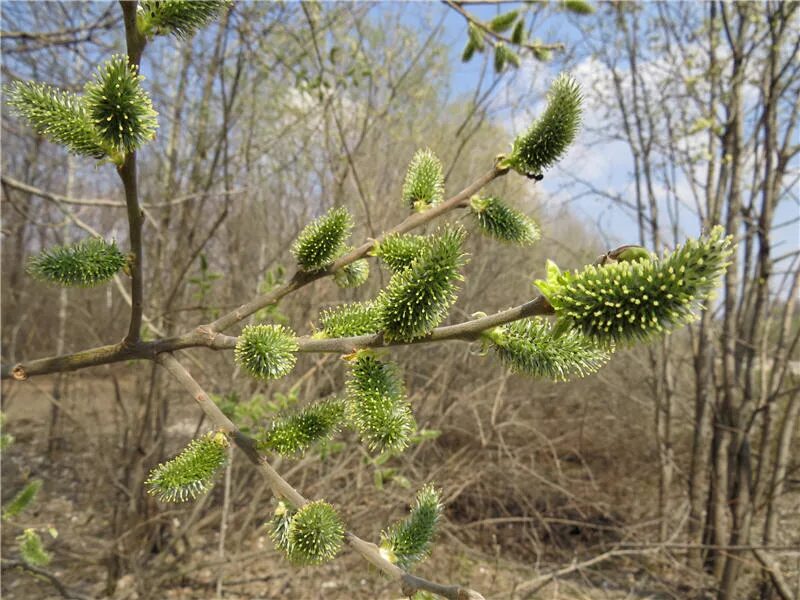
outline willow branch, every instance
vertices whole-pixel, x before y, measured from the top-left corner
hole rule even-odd
[[[177,336],[144,343],[137,336],[133,338],[127,337],[122,343],[90,349],[67,355],[38,359],[20,363],[12,367],[2,365],[0,376],[4,379],[11,377],[18,380],[24,380],[31,376],[78,369],[134,359],[153,359],[160,353],[195,347],[206,347],[219,350],[234,347],[236,337],[221,335],[219,332],[239,322],[259,310],[312,282],[332,274],[337,270],[367,255],[374,247],[376,240],[370,240],[337,260],[328,268],[312,273],[299,271],[286,283],[265,294],[257,297],[213,322]],[[465,206],[470,197],[495,179],[506,174],[508,170],[495,167],[463,190],[447,200],[420,213],[412,214],[396,226],[380,236],[377,242],[394,233],[406,233],[456,208]],[[417,343],[439,339],[434,337],[420,338]],[[391,345],[375,340],[367,341],[373,345]],[[437,329],[431,336],[441,335]],[[141,283],[138,288],[141,293]],[[140,268],[140,261],[136,261]]]
[[[229,434],[236,444],[259,470],[274,494],[288,501],[298,508],[308,503],[307,499],[284,479],[256,449],[254,440],[240,432],[235,425],[218,407],[183,365],[170,352],[158,355],[157,362],[178,380],[192,395],[194,399],[215,427]],[[381,554],[377,546],[362,539],[350,532],[346,532],[345,538],[349,545],[366,560],[391,578],[399,580],[404,594],[411,595],[420,589],[441,595],[449,600],[483,600],[483,596],[472,590],[456,585],[444,585],[429,581],[412,575],[385,559]]]
[[[204,347],[215,350],[225,350],[234,348],[238,338],[218,333],[193,331],[183,335],[149,342],[139,342],[135,345],[113,344],[66,355],[35,360],[18,364],[10,369],[4,365],[2,369],[2,377],[23,380],[35,375],[76,370],[83,368],[136,359],[156,359],[159,354],[197,347]],[[539,296],[521,305],[490,315],[457,324],[435,328],[428,335],[407,342],[386,340],[382,333],[340,338],[319,338],[304,336],[297,339],[298,351],[310,353],[335,353],[346,354],[360,348],[392,347],[413,344],[421,344],[452,340],[477,341],[483,331],[527,317],[553,314],[553,309],[544,297]]]
[[[408,232],[456,208],[465,205],[469,198],[495,179],[507,173],[509,169],[501,169],[496,166],[454,196],[422,212],[412,214],[395,227],[385,232],[375,240],[370,240],[338,259],[327,268],[312,273],[299,271],[286,283],[256,298],[221,317],[202,328],[214,332],[220,332],[241,321],[262,308],[275,303],[290,293],[314,281],[333,274],[337,270],[366,256],[374,248],[375,244],[391,234]]]
[[[483,22],[475,18],[460,6],[461,2],[456,2],[449,0],[444,0],[444,4],[460,14],[470,23],[484,32],[484,34],[498,42],[502,42],[509,45],[515,45],[532,51],[551,50],[564,50],[564,43],[559,43],[548,44],[538,43],[534,44],[528,43],[514,43],[511,39],[492,30]]]

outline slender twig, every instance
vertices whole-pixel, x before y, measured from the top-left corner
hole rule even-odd
[[[126,154],[124,161],[117,170],[124,187],[129,227],[129,238],[131,257],[129,264],[131,276],[131,314],[128,332],[123,341],[123,345],[134,345],[139,341],[142,321],[143,305],[143,259],[142,238],[143,212],[139,204],[137,175],[136,152],[132,151]],[[137,2],[121,0],[126,38],[128,58],[130,63],[138,68],[146,40],[139,32],[136,21],[137,11]]]
[[[475,18],[460,6],[461,2],[456,2],[449,0],[444,0],[443,3],[460,14],[470,23],[481,30],[487,36],[498,42],[502,42],[509,45],[515,45],[536,52],[543,50],[564,50],[564,43],[545,44],[541,43],[515,43],[509,38],[494,31],[483,22]]]
[[[296,507],[301,507],[308,503],[307,499],[281,476],[270,464],[267,459],[257,451],[255,441],[238,430],[228,417],[226,417],[194,378],[170,352],[158,355],[157,361],[187,389],[212,423],[219,429],[229,434],[236,444],[259,470],[274,494],[288,501]],[[351,532],[346,532],[345,539],[351,547],[367,561],[391,578],[399,580],[404,594],[411,596],[416,591],[423,590],[438,594],[450,600],[483,600],[483,596],[472,590],[456,585],[445,585],[431,582],[408,573],[384,557],[377,546],[360,538]]]
[[[98,207],[125,208],[127,203],[102,198],[94,199],[74,198],[50,192],[27,184],[6,175],[1,175],[0,181],[5,185],[13,189],[31,194],[51,201],[68,205]],[[229,196],[247,192],[248,188],[238,188],[227,191],[214,191],[200,192],[177,197],[167,201],[161,202],[140,204],[143,209],[167,208],[187,202],[192,200],[209,196]]]

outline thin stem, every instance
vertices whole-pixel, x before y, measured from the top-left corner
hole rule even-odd
[[[199,384],[179,361],[170,352],[158,355],[157,362],[175,377],[190,393],[211,422],[219,429],[230,434],[236,444],[259,470],[274,494],[288,501],[297,508],[303,506],[309,502],[272,467],[266,458],[258,453],[253,439],[241,433],[230,420],[221,411]],[[350,532],[345,532],[345,538],[349,545],[367,561],[392,578],[400,581],[403,593],[411,596],[415,591],[424,590],[439,594],[450,600],[483,600],[483,596],[472,590],[456,585],[444,585],[429,581],[409,574],[383,557],[377,546],[362,539]]]
[[[142,323],[143,303],[143,261],[142,238],[143,212],[139,204],[137,178],[136,153],[133,151],[125,155],[124,161],[117,170],[124,187],[129,228],[131,288],[131,317],[127,335],[123,341],[123,345],[135,345],[139,340]],[[146,40],[139,32],[136,22],[137,1],[122,0],[120,4],[123,12],[128,58],[129,62],[138,68]]]

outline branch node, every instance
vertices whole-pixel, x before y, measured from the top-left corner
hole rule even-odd
[[[19,381],[23,381],[27,379],[28,375],[25,369],[22,364],[18,364],[12,369],[12,374],[14,379]]]

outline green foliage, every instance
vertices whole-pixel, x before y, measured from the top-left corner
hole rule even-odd
[[[224,433],[209,433],[198,439],[192,440],[182,452],[172,459],[155,467],[146,481],[150,495],[155,495],[163,502],[182,502],[209,491],[213,485],[215,476],[226,460],[228,443]]]
[[[103,65],[99,67],[94,80],[86,85],[85,90],[84,102],[89,115],[94,124],[103,143],[121,153],[132,152],[155,136],[157,125],[157,113],[153,110],[150,98],[141,85],[143,78],[138,72],[136,65],[131,65],[125,55],[114,55]]]
[[[38,255],[29,259],[27,269],[30,274],[37,279],[65,286],[91,287],[109,281],[126,263],[126,258],[119,250],[113,241],[109,243],[100,238],[90,238],[71,245],[59,246],[44,251]]]
[[[221,11],[231,5],[231,0],[140,0],[138,7],[137,26],[141,34],[146,36],[171,34],[179,38],[188,38],[195,34],[198,30],[214,20]]]
[[[539,229],[533,221],[522,213],[510,207],[497,197],[484,197],[474,196],[470,201],[470,207],[471,213],[483,233],[501,241],[522,245],[530,245],[537,241],[540,237]]]
[[[42,485],[42,480],[32,480],[7,504],[3,510],[2,519],[5,520],[13,518],[17,516],[27,509],[35,499]]]
[[[548,104],[544,113],[531,127],[527,132],[514,140],[511,154],[501,164],[526,175],[537,175],[557,162],[573,141],[580,127],[582,98],[579,86],[575,80],[566,74],[562,74],[553,83],[548,96]]]
[[[443,509],[440,499],[440,493],[432,485],[428,484],[417,493],[415,503],[408,517],[391,525],[388,529],[382,532],[381,539],[381,550],[388,559],[406,569],[423,560],[429,555],[437,524]]]
[[[417,151],[413,157],[406,174],[402,190],[403,202],[410,208],[421,210],[441,202],[444,196],[444,176],[442,163],[430,149],[422,149]]]
[[[414,260],[421,254],[423,249],[427,244],[425,236],[410,234],[390,234],[374,247],[373,254],[378,257],[388,266],[391,271],[396,272],[402,271],[409,267]]]
[[[406,391],[396,364],[380,360],[373,351],[359,350],[351,359],[350,377],[347,383],[348,403],[348,417],[360,434],[362,442],[372,451],[400,451],[408,445],[409,437],[415,430],[416,426],[410,406],[406,398]]]
[[[506,65],[510,65],[517,69],[520,65],[520,58],[518,54],[509,48],[502,42],[497,42],[494,47],[494,69],[496,73],[500,73],[505,69]]]
[[[333,275],[334,281],[339,288],[352,288],[357,287],[365,283],[369,275],[369,262],[365,259],[359,259],[337,270]]]
[[[532,318],[517,321],[498,327],[484,335],[491,342],[491,346],[503,364],[509,367],[515,372],[537,377],[547,378],[557,381],[566,381],[575,376],[582,377],[596,371],[608,361],[609,353],[597,346],[578,332],[569,331],[559,336],[555,336],[549,323],[544,318]]]
[[[277,419],[273,422],[269,430],[265,432],[259,441],[259,448],[264,451],[272,451],[285,456],[292,456],[302,453],[317,441],[330,438],[339,431],[345,415],[345,406],[343,401],[338,399],[328,399],[303,409],[299,413]]]
[[[291,510],[281,501],[270,524],[270,534],[277,549],[281,550],[290,561],[297,565],[318,565],[329,561],[334,558],[341,548],[344,537],[344,525],[336,510],[329,504],[321,499],[307,504],[295,511]]]
[[[556,311],[559,331],[571,329],[581,333],[598,344],[607,346],[616,344],[625,345],[647,340],[696,319],[695,313],[710,296],[727,268],[732,250],[730,237],[725,237],[722,227],[715,227],[706,238],[699,240],[690,239],[660,260],[653,255],[649,258],[587,267],[579,272],[561,272],[555,264],[549,263],[546,281],[540,280],[535,283]]]
[[[378,306],[371,302],[354,302],[356,303],[345,304],[323,310],[320,316],[320,321],[323,336],[330,338],[359,336],[378,332],[381,328],[381,314]]]
[[[293,331],[283,325],[269,324],[259,324],[245,326],[238,338],[234,351],[235,360],[253,376],[259,379],[274,379],[282,377],[289,373],[296,363],[296,353],[298,346]]]
[[[457,281],[462,280],[459,270],[466,262],[461,246],[465,236],[463,228],[444,227],[426,240],[426,244],[407,269],[394,274],[387,287],[379,294],[378,303],[381,308],[382,327],[388,340],[409,341],[425,335],[445,318],[450,307],[456,300]]]
[[[23,533],[17,537],[20,554],[24,562],[32,566],[41,567],[48,565],[51,561],[51,557],[49,553],[45,551],[40,537],[34,529],[25,529]]]
[[[333,208],[325,215],[314,221],[303,229],[292,247],[292,251],[301,269],[308,271],[316,271],[326,267],[340,255],[347,237],[352,227],[352,221],[349,213],[344,207]]]
[[[65,91],[61,91],[44,84],[18,81],[13,83],[8,90],[9,97],[8,104],[14,108],[16,113],[28,121],[37,133],[46,137],[51,141],[64,146],[73,154],[102,160],[108,153],[94,125],[87,109],[79,96]]]
[[[595,8],[590,3],[583,0],[564,0],[563,5],[564,9],[570,12],[581,15],[587,15],[595,13]]]

